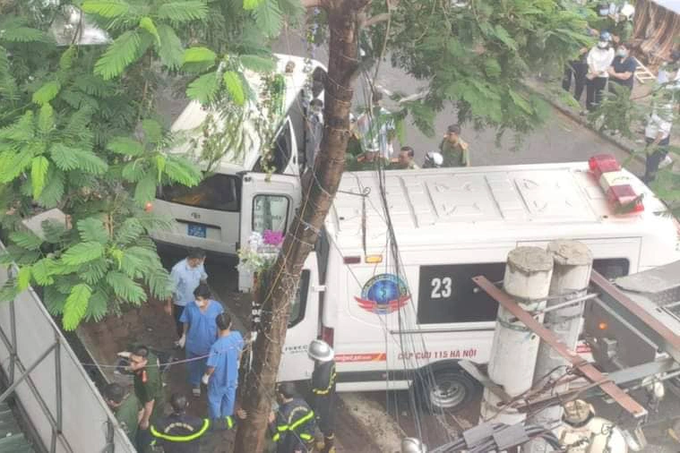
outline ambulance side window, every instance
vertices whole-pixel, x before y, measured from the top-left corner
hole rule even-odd
[[[310,279],[310,270],[303,270],[301,276],[297,292],[295,297],[291,302],[291,308],[288,327],[293,327],[304,319],[305,312],[307,301]]]
[[[595,259],[593,262],[593,269],[608,279],[614,279],[625,276],[629,274],[630,264],[629,260],[625,258],[611,258],[609,259]]]
[[[476,285],[472,282],[471,278],[478,275],[483,275],[491,281],[498,281],[503,279],[505,263],[484,263],[478,264],[420,266],[420,283],[417,314],[419,324],[459,323],[495,321],[499,304],[482,291],[475,291]]]

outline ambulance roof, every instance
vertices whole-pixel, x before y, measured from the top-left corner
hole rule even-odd
[[[638,237],[664,223],[672,223],[671,217],[659,215],[666,207],[634,176],[631,183],[637,194],[643,193],[644,212],[618,215],[607,201],[604,192],[588,169],[588,163],[578,163],[525,165],[394,171],[385,172],[386,200],[399,247],[455,244],[548,239],[564,237],[579,238]],[[341,250],[363,250],[361,194],[367,192],[365,222],[367,251],[375,253],[386,248],[387,229],[377,172],[353,172],[344,174],[325,227]]]
[[[200,154],[200,148],[193,146],[192,141],[201,139],[202,133],[199,129],[209,115],[213,115],[219,122],[220,115],[219,111],[213,108],[202,106],[198,101],[192,101],[186,107],[172,125],[171,130],[175,132],[184,132],[186,140],[180,145],[174,148],[171,152],[185,155],[192,154],[196,159]],[[323,66],[318,62],[311,59],[311,65],[307,67],[305,58],[290,55],[274,54],[276,61],[276,67],[275,72],[285,76],[285,91],[283,95],[283,113],[287,113],[299,93],[316,67]],[[252,169],[260,155],[260,138],[251,123],[247,121],[244,125],[242,139],[249,144],[244,152],[227,151],[223,158],[218,162],[214,171],[220,173],[230,173]],[[260,99],[263,89],[261,75],[247,69],[243,75],[248,81],[253,92],[257,93],[258,101],[248,101],[248,112],[256,112],[261,110]],[[285,116],[274,117],[272,128],[277,128]],[[294,64],[292,73],[285,73],[286,66],[291,62]]]

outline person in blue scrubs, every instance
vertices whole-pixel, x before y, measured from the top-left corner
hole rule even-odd
[[[217,326],[215,320],[224,310],[220,303],[210,298],[211,294],[209,287],[205,284],[199,284],[194,291],[194,301],[187,304],[180,319],[183,324],[183,334],[178,344],[185,348],[186,359],[204,358],[189,361],[187,364],[190,382],[194,396],[199,397],[201,393],[201,377],[205,371],[207,359],[211,347],[218,337]]]
[[[231,330],[232,320],[228,314],[224,313],[217,316],[216,321],[219,332],[219,338],[212,346],[207,364],[207,369],[202,381],[208,385],[208,397],[209,415],[212,420],[233,415],[238,381],[238,369],[241,355],[244,345],[244,340],[240,332]]]

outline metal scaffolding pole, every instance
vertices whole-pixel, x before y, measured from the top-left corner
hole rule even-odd
[[[30,366],[22,373],[19,376],[0,396],[0,404],[4,402],[7,397],[12,394],[18,385],[20,385],[39,364],[57,347],[58,342],[55,342],[34,361],[34,363]]]

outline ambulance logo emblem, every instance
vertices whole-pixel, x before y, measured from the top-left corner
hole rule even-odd
[[[369,312],[377,314],[387,314],[392,313],[404,307],[411,298],[408,288],[404,281],[396,275],[390,274],[379,274],[370,279],[362,288],[361,298],[354,296],[360,307]]]

